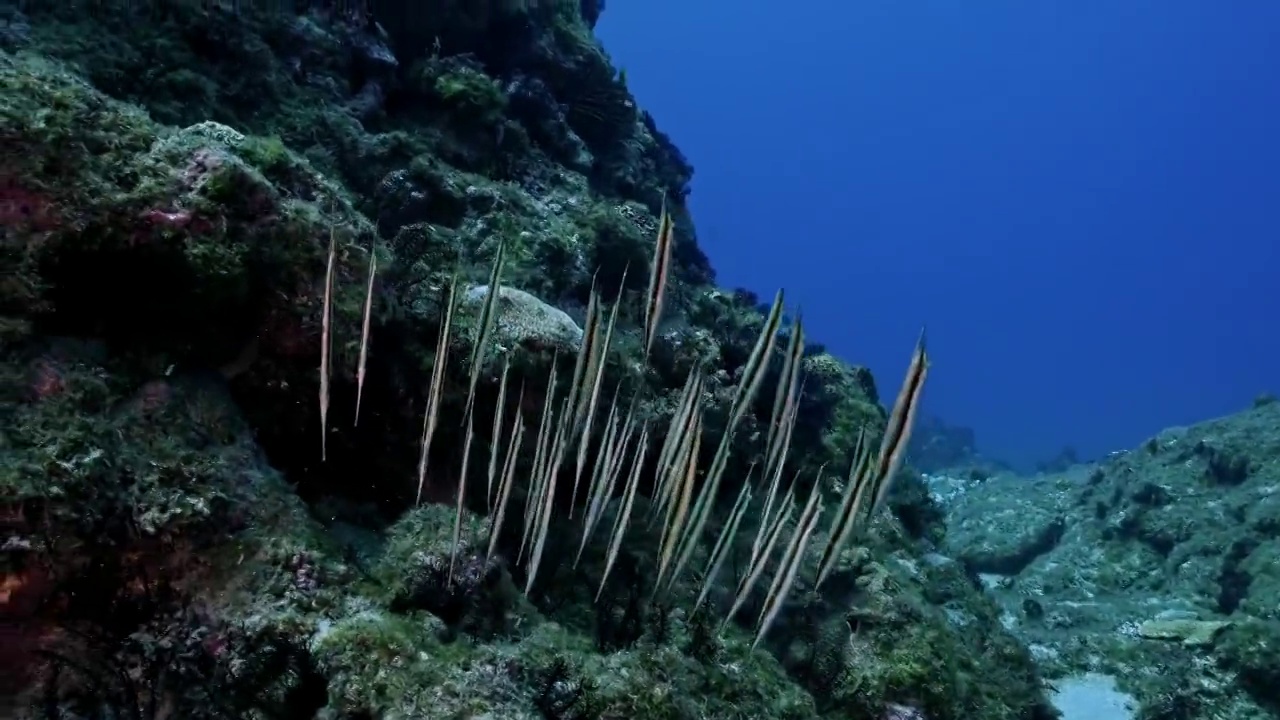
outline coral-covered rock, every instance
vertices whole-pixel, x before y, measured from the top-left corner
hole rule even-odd
[[[515,288],[501,287],[497,298],[498,314],[494,330],[496,342],[505,349],[516,347],[525,347],[540,353],[558,351],[568,355],[577,352],[584,332],[564,311],[547,304],[531,294]],[[463,302],[464,306],[476,308],[482,304],[488,292],[488,286],[475,286],[465,293]]]
[[[155,14],[33,3],[22,10],[21,31],[0,33],[0,257],[0,602],[22,627],[0,650],[0,678],[15,678],[31,715],[52,706],[62,716],[234,718],[279,717],[875,718],[919,710],[932,720],[1033,718],[1042,698],[1035,672],[957,566],[924,560],[933,517],[892,504],[838,557],[830,588],[815,591],[807,568],[759,648],[751,627],[771,594],[765,582],[743,591],[741,612],[726,620],[763,521],[754,511],[722,546],[726,560],[694,613],[729,506],[765,456],[786,342],[751,362],[764,317],[757,297],[715,288],[685,203],[693,168],[644,111],[590,31],[601,3],[447,3],[431,14],[388,0],[359,15],[317,2],[301,13],[171,2]],[[823,353],[804,357],[805,388],[783,473],[799,496],[830,500],[859,429],[878,435],[885,418],[869,374]],[[686,379],[698,372],[701,440],[681,496],[665,491],[658,470]],[[662,317],[647,317],[653,245],[664,206],[676,231]],[[576,364],[592,302],[616,322],[607,351]],[[476,352],[491,265],[501,249],[506,259],[490,343]],[[723,438],[721,495],[694,504]],[[729,434],[740,382],[758,366],[762,382]],[[673,507],[699,524],[677,545]],[[496,531],[499,487],[509,496],[501,532]],[[811,569],[821,542],[794,553]],[[628,526],[622,498],[629,483],[636,495]]]

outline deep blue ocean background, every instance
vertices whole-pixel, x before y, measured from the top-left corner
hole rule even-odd
[[[752,289],[767,299],[779,285],[801,306],[812,338],[850,361],[869,364],[890,403],[921,325],[927,322],[934,362],[925,411],[974,428],[982,451],[1026,467],[1070,444],[1085,458],[1136,445],[1158,430],[1242,409],[1262,392],[1280,388],[1280,3],[1177,0],[1104,2],[818,0],[802,3],[767,1],[610,0],[597,32],[637,96],[697,167],[692,201],[701,241],[724,285]]]

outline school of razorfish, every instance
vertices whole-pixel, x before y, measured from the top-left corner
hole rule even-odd
[[[604,415],[602,439],[591,458],[592,429],[598,423],[602,380],[622,296],[608,310],[593,286],[582,337],[565,397],[556,402],[560,368],[553,359],[534,441],[534,453],[523,511],[523,534],[516,562],[526,564],[525,593],[533,587],[542,558],[566,460],[572,452],[572,481],[568,518],[573,516],[585,478],[584,516],[575,567],[622,480],[621,507],[610,528],[604,570],[595,596],[598,601],[630,527],[634,502],[656,433],[647,422],[637,422],[638,393],[622,408],[616,389]],[[802,391],[801,370],[805,341],[799,318],[791,326],[767,432],[760,479],[743,482],[728,517],[712,544],[693,611],[701,609],[733,546],[743,518],[753,506],[762,518],[751,544],[750,558],[720,630],[736,617],[781,546],[782,552],[755,624],[754,648],[763,639],[792,589],[824,509],[820,483],[814,481],[802,508],[797,504],[797,477],[779,494]],[[783,317],[784,293],[779,289],[739,381],[709,469],[699,484],[698,461],[704,437],[703,370],[695,366],[690,372],[660,448],[650,481],[649,523],[662,522],[654,597],[670,592],[700,544],[720,491],[734,434],[757,395],[773,355]],[[827,580],[855,529],[881,509],[909,438],[929,365],[922,332],[876,452],[866,427],[859,431],[839,503],[830,518],[813,588]],[[523,448],[527,425],[517,412],[509,429],[503,427],[510,367],[509,357],[503,362],[488,458],[486,489],[491,513],[486,561],[493,560],[515,482],[516,456]],[[421,502],[432,439],[436,429],[460,282],[456,271],[447,290],[425,409],[418,466],[417,502]],[[478,335],[471,352],[461,479],[467,477],[474,435],[474,398],[497,313],[506,246],[499,244],[478,320]],[[674,224],[664,204],[660,215],[643,315],[643,347],[646,362],[657,334],[671,262]],[[324,288],[319,400],[324,458],[332,371],[332,319],[337,245],[331,232]],[[377,263],[371,251],[356,376],[356,423],[366,371]],[[466,486],[461,481],[457,493],[449,582],[458,556]],[[515,407],[521,407],[524,391],[521,385]]]

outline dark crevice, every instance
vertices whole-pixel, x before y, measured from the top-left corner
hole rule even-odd
[[[1218,611],[1224,615],[1230,615],[1238,609],[1242,601],[1247,597],[1252,577],[1241,565],[1257,545],[1256,540],[1244,539],[1234,542],[1224,560],[1218,580],[1219,588],[1217,599]]]

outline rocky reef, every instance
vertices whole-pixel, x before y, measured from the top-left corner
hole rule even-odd
[[[830,579],[816,592],[810,555],[767,638],[754,649],[748,619],[721,623],[747,568],[757,516],[725,547],[726,568],[697,613],[692,583],[655,593],[661,527],[632,531],[597,599],[608,549],[599,535],[573,563],[583,518],[567,501],[547,510],[552,527],[541,573],[530,583],[518,533],[497,533],[485,491],[487,458],[504,414],[532,426],[556,389],[548,371],[580,352],[594,297],[618,309],[599,394],[637,397],[635,415],[660,438],[677,413],[686,379],[697,370],[708,437],[721,433],[765,319],[754,296],[718,289],[685,205],[693,168],[636,102],[591,30],[603,3],[565,0],[414,3],[378,0],[359,10],[320,1],[288,9],[177,1],[0,4],[0,595],[0,707],[20,718],[780,718],[848,720],[1007,720],[1053,718],[1031,657],[967,568],[938,550],[947,531],[918,474],[902,469],[886,505],[836,558]],[[870,373],[820,351],[798,358],[806,392],[798,396],[787,473],[803,496],[836,499],[860,432],[878,441],[887,420]],[[719,533],[771,430],[770,404],[787,366],[782,347],[769,347],[758,401],[745,408],[705,533]],[[662,321],[647,347],[644,306],[663,208],[674,228]],[[522,502],[538,455],[532,432],[511,457]],[[481,318],[497,253],[506,260],[491,333]],[[484,337],[495,346],[472,386],[468,357]],[[424,407],[439,410],[429,454],[421,456]],[[710,471],[711,451],[692,455],[690,482]],[[760,587],[742,613],[754,617],[773,598]],[[643,486],[634,512],[647,516],[655,487]],[[620,497],[605,497],[604,526],[621,512]],[[708,556],[695,537],[694,568]]]
[[[978,575],[1002,605],[1006,625],[1027,642],[1046,673],[1079,697],[1087,686],[1105,695],[1109,684],[1131,697],[1131,710],[1113,717],[1151,720],[1260,720],[1280,714],[1280,463],[1280,404],[1264,396],[1250,410],[1190,427],[1167,429],[1131,451],[1113,453],[1104,461],[1028,478],[1002,475],[955,490],[957,483],[937,478],[947,509],[947,550]]]

